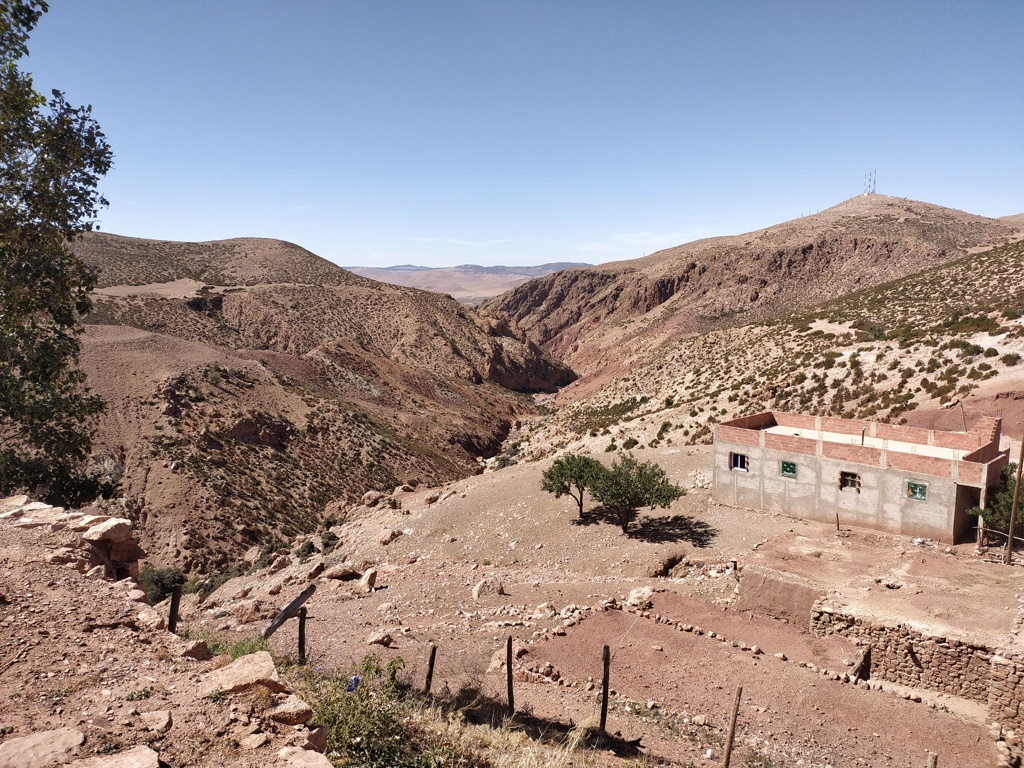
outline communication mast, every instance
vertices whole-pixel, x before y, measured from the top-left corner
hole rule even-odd
[[[871,195],[876,193],[876,171],[873,170],[872,172],[865,174],[863,195]]]

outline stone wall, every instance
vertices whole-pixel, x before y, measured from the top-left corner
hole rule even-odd
[[[811,610],[811,630],[818,636],[837,634],[859,640],[870,648],[869,676],[913,687],[937,691],[988,704],[989,719],[1007,728],[1020,729],[1024,724],[1024,711],[1021,706],[1024,695],[1024,655],[993,648],[980,644],[943,637],[926,635],[903,624],[893,626],[876,623],[841,612],[820,601]]]
[[[1024,724],[1024,714],[1021,710],[1021,703],[1024,698],[1024,687],[1021,683],[1024,678],[1024,655],[1003,652],[992,657],[988,702],[990,719],[994,721],[1019,730]]]
[[[812,610],[811,619],[812,631],[819,636],[837,634],[864,641],[871,649],[870,676],[918,688],[924,688],[987,703],[992,651],[986,647],[947,638],[927,636],[902,624],[894,626],[875,624],[867,620],[836,612],[818,603]]]

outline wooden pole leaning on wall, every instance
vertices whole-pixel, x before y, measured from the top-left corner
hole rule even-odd
[[[1022,469],[1024,469],[1024,437],[1022,437],[1021,446],[1021,451],[1019,455],[1016,477],[1015,487],[1006,547],[1004,555],[1004,564],[1010,565],[1012,561],[1012,555],[1014,539],[1014,533],[1017,520],[1019,500],[1021,489],[1021,485]]]
[[[734,740],[735,731],[738,715],[742,693],[742,686],[737,686],[729,729],[723,755],[723,768],[729,768]]]
[[[424,690],[424,694],[429,694],[431,689],[436,657],[437,646],[431,642],[430,647]]]
[[[176,629],[179,608],[182,591],[181,585],[173,587],[171,597],[167,627],[169,632],[174,634]]]
[[[514,716],[515,712],[513,678],[513,651],[512,647],[513,643],[513,639],[510,635],[507,640],[506,649],[507,692],[508,714],[510,718]]]
[[[305,632],[307,616],[307,607],[304,606],[300,608],[298,619],[299,620],[298,631],[298,658],[300,664],[306,664],[306,641]]]
[[[603,738],[606,734],[606,726],[608,705],[609,689],[610,655],[610,649],[608,645],[603,645],[602,658],[603,670],[601,696],[602,696],[599,729],[599,735]]]

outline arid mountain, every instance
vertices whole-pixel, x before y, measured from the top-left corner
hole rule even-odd
[[[431,268],[408,265],[400,265],[386,268],[352,267],[347,268],[352,273],[382,282],[419,288],[426,290],[447,294],[466,304],[476,305],[489,298],[494,297],[533,278],[541,277],[561,270],[590,265],[582,263],[561,262],[529,266],[494,266],[488,267],[470,264],[447,268]]]
[[[217,564],[206,560],[212,550],[221,563],[256,542],[291,536],[318,523],[329,503],[352,501],[369,488],[386,489],[407,481],[437,482],[475,472],[477,457],[493,454],[520,413],[531,407],[521,393],[552,390],[574,378],[568,369],[550,360],[509,323],[460,305],[448,296],[374,282],[351,274],[297,246],[274,240],[244,239],[208,243],[174,243],[92,234],[73,246],[101,275],[81,360],[94,389],[109,403],[99,440],[112,474],[121,475],[130,512],[142,525],[144,543],[156,560],[196,567]]]
[[[1024,233],[1016,218],[990,219],[925,203],[878,195],[867,195],[848,200],[821,213],[742,235],[702,240],[666,250],[641,259],[567,271],[532,280],[482,306],[509,314],[536,342],[585,376],[610,368],[617,371],[668,341],[712,328],[762,321],[944,263],[972,250],[1017,241]]]
[[[664,344],[655,354],[595,387],[595,379],[574,383],[560,392],[555,417],[534,422],[517,435],[517,456],[531,458],[562,450],[607,451],[710,442],[714,423],[768,409],[861,418],[933,428],[960,430],[986,416],[1003,418],[1003,433],[1018,441],[1024,419],[1024,240],[975,254],[768,321],[718,328]]]

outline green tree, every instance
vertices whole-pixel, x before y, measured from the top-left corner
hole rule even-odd
[[[89,293],[95,283],[95,274],[67,248],[68,242],[92,228],[96,214],[107,202],[96,190],[97,182],[111,166],[112,153],[89,107],[72,107],[61,92],[53,90],[50,99],[35,91],[31,77],[19,69],[18,62],[27,52],[28,35],[48,6],[43,0],[0,0],[0,494],[24,488],[58,503],[74,504],[96,496],[101,484],[84,470],[91,450],[91,433],[103,403],[87,391],[84,374],[77,369],[81,318],[92,308]]]
[[[592,496],[614,515],[621,527],[624,534],[628,532],[628,526],[634,517],[638,508],[646,506],[667,508],[675,500],[685,495],[685,490],[669,481],[664,470],[656,464],[649,462],[638,462],[632,455],[626,454],[615,461],[610,469],[601,468],[590,485]]]
[[[553,462],[551,467],[543,473],[541,486],[542,490],[553,493],[557,499],[564,495],[569,495],[577,502],[580,518],[584,512],[584,493],[598,473],[604,469],[597,460],[587,456],[569,454]]]
[[[989,487],[986,496],[986,508],[973,507],[967,510],[968,515],[981,515],[987,528],[1005,533],[1008,532],[1012,507],[1013,498],[1016,485],[1016,463],[1009,463],[1002,471],[999,486]],[[1018,517],[1015,535],[1019,535],[1024,529],[1024,516],[1018,508]]]

